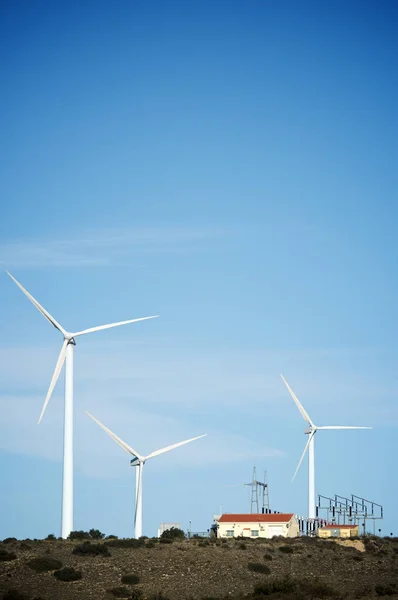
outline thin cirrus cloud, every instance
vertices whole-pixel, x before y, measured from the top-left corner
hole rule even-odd
[[[83,231],[80,235],[74,238],[69,238],[11,241],[0,245],[0,265],[11,268],[15,267],[29,269],[57,267],[104,267],[115,264],[127,264],[130,258],[165,252],[175,253],[205,249],[205,243],[217,240],[225,235],[225,230],[217,228],[167,227],[138,227],[136,228],[104,229]]]
[[[206,437],[168,458],[169,467],[187,465],[204,466],[209,460],[218,464],[235,462],[264,457],[284,457],[284,451],[236,434],[230,434],[216,429],[185,422],[179,418],[156,414],[136,407],[132,404],[128,409],[125,403],[114,403],[92,396],[85,395],[80,402],[114,432],[139,451],[146,453],[190,437],[207,433]],[[0,423],[3,432],[0,449],[13,453],[30,455],[49,460],[62,460],[62,402],[59,394],[53,400],[53,405],[40,426],[36,425],[37,413],[42,397],[28,396],[0,396]],[[90,476],[112,478],[128,466],[130,458],[96,424],[91,421],[80,407],[76,412],[76,466],[83,472]]]

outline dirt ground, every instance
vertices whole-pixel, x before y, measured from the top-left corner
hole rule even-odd
[[[398,599],[398,540],[371,539],[349,541],[299,538],[292,540],[215,540],[210,542],[202,540],[184,540],[166,544],[147,539],[141,548],[118,548],[109,546],[110,556],[73,555],[73,550],[79,542],[61,541],[10,541],[0,544],[0,565],[0,599],[15,600],[111,600],[116,597],[158,600],[182,600],[267,597],[296,599],[332,597],[339,598],[378,598],[382,596]],[[60,560],[64,566],[73,567],[83,575],[78,581],[58,581],[54,575],[54,569],[37,573],[27,563],[36,556]],[[270,581],[304,581],[307,591],[281,590],[270,588]],[[122,575],[136,574],[140,581],[134,585],[121,583]],[[263,585],[263,591],[252,596],[255,585]],[[8,552],[13,553],[14,559],[7,560]]]

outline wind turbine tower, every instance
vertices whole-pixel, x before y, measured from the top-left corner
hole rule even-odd
[[[74,348],[76,344],[75,339],[79,336],[127,324],[154,318],[156,316],[145,317],[98,326],[73,333],[66,331],[7,270],[7,273],[20,289],[47,320],[51,324],[62,334],[63,338],[62,346],[38,422],[40,423],[59,377],[65,362],[65,395],[64,418],[63,476],[62,511],[62,517],[61,532],[62,538],[66,539],[73,529],[73,407],[73,368]]]
[[[300,467],[305,455],[308,449],[308,467],[309,471],[308,478],[308,515],[309,519],[315,519],[316,514],[315,497],[315,463],[314,440],[315,433],[320,430],[337,430],[360,429],[372,429],[372,427],[344,426],[316,426],[287,382],[282,374],[281,377],[298,409],[308,426],[305,428],[304,433],[309,436],[301,457],[293,477],[294,479]]]
[[[167,452],[181,446],[206,436],[206,434],[177,443],[155,451],[146,456],[140,454],[115,434],[92,415],[86,411],[89,417],[94,421],[118,444],[128,453],[134,457],[130,462],[131,466],[137,467],[136,474],[135,512],[134,519],[134,537],[138,539],[142,536],[142,480],[143,468],[147,460]]]

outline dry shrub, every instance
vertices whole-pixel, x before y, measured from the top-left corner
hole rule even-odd
[[[121,582],[124,584],[135,585],[139,583],[140,579],[140,578],[138,575],[134,574],[126,574],[121,577]]]
[[[279,551],[286,554],[292,554],[294,551],[292,547],[290,546],[284,545],[279,547]]]
[[[270,569],[268,566],[261,563],[257,563],[249,562],[248,565],[248,569],[254,572],[265,574],[270,574]]]
[[[14,560],[18,557],[17,556],[14,552],[5,550],[6,549],[0,548],[0,561],[4,562]]]
[[[82,575],[81,571],[77,571],[72,567],[63,567],[62,569],[55,571],[53,575],[56,579],[60,581],[67,582],[76,581],[82,579]]]
[[[99,555],[109,557],[111,556],[109,549],[105,544],[100,543],[92,544],[89,542],[85,542],[82,544],[77,545],[73,550],[72,553],[78,555],[92,555],[96,556]]]
[[[117,587],[107,590],[107,592],[117,598],[131,598],[131,594],[130,590],[126,587]]]
[[[32,559],[28,561],[27,565],[32,569],[37,572],[55,571],[61,569],[63,565],[61,561],[50,557],[46,557],[37,557]]]

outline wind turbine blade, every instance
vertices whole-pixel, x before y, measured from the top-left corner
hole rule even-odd
[[[317,427],[317,429],[326,430],[337,430],[342,429],[340,430],[353,429],[372,429],[372,427],[358,426],[323,426],[321,427]]]
[[[152,316],[123,321],[105,325],[95,327],[83,330],[79,332],[73,334],[73,337],[75,337],[89,333],[103,330],[120,326],[127,324],[138,322],[159,317],[159,315],[154,315],[156,316]]]
[[[9,276],[33,304],[54,327],[60,331],[65,335],[66,333],[62,327],[37,301],[7,270],[6,272]]]
[[[294,480],[299,469],[301,465],[307,450],[308,450],[309,445],[315,433],[315,431],[314,431],[310,433],[310,434],[299,462],[295,472],[293,476],[292,481]]]
[[[49,388],[47,394],[38,422],[39,425],[42,418],[52,394],[58,379],[64,363],[66,357],[66,353],[68,342],[68,340],[64,340],[61,349],[56,365]]]
[[[145,460],[149,459],[164,453],[172,450],[178,447],[194,441],[201,438],[205,437],[207,434],[203,434],[205,435],[198,436],[169,446],[159,450],[153,452],[147,456],[146,455]]]
[[[97,419],[86,410],[86,414],[102,428],[108,435],[128,453],[141,459],[142,459],[142,456],[130,446],[115,434],[108,428],[104,425]]]
[[[299,410],[305,421],[306,421],[312,426],[314,426],[314,424],[306,411],[289,385],[281,373],[281,377],[287,388],[291,396]]]

